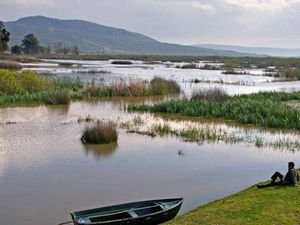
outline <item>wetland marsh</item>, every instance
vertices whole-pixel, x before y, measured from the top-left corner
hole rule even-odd
[[[250,69],[246,75],[224,75],[221,70],[200,70],[175,68],[185,63],[160,62],[155,64],[148,64],[141,61],[135,61],[128,65],[111,64],[112,61],[48,60],[41,63],[22,63],[23,70],[33,70],[43,74],[52,73],[57,77],[68,77],[75,80],[79,79],[85,84],[110,84],[122,80],[128,81],[137,79],[148,82],[156,76],[177,81],[181,88],[181,94],[173,96],[139,97],[117,97],[75,101],[71,101],[68,105],[8,105],[0,107],[0,221],[4,224],[19,224],[20,220],[25,225],[39,224],[52,225],[69,219],[68,214],[71,211],[144,199],[175,197],[186,198],[180,214],[209,202],[236,192],[268,177],[275,168],[283,172],[287,161],[300,161],[299,130],[266,128],[250,125],[240,125],[236,122],[219,119],[170,115],[156,112],[127,112],[127,106],[145,104],[152,105],[173,99],[190,97],[194,89],[221,87],[230,95],[256,93],[260,91],[277,91],[291,92],[300,90],[300,81],[282,82],[273,82],[277,77],[264,76],[264,72],[259,69]],[[118,137],[117,142],[103,145],[84,145],[80,140],[83,130],[97,120],[109,120],[117,123]],[[297,111],[299,100],[288,101]],[[191,82],[195,79],[204,80],[209,82]],[[200,67],[207,63],[199,62]],[[142,135],[151,132],[155,135]],[[242,85],[248,82],[252,85]],[[221,80],[225,82],[213,82]]]

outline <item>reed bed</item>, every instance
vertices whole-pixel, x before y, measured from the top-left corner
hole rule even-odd
[[[219,88],[210,88],[208,89],[198,89],[193,91],[191,98],[191,100],[196,101],[224,101],[228,98],[228,94],[223,89]]]
[[[118,65],[131,65],[134,63],[132,61],[124,60],[114,60],[116,61],[112,61],[111,64]]]
[[[6,60],[0,60],[0,69],[18,70],[22,69],[22,65],[19,62]]]
[[[82,143],[87,144],[107,144],[115,142],[117,142],[118,136],[117,128],[115,123],[110,121],[97,121],[94,125],[90,127],[86,127],[81,138]]]
[[[97,86],[90,86],[85,89],[85,94],[91,97],[107,97],[120,96],[137,97],[148,96],[165,95],[169,94],[180,93],[181,90],[179,84],[175,81],[171,80],[167,80],[159,77],[154,77],[150,82],[150,84],[147,84],[143,81],[139,80],[134,80],[127,83],[126,81],[121,81],[115,82],[110,86],[101,85]]]
[[[211,101],[206,99],[196,100],[193,99],[189,100],[173,100],[152,105],[128,105],[128,111],[141,111],[156,112],[174,114],[196,117],[217,118],[222,118],[228,120],[232,120],[242,124],[247,124],[260,125],[264,127],[300,130],[300,112],[297,110],[287,105],[282,103],[283,101],[296,100],[300,100],[300,92],[287,93],[283,92],[264,92],[253,94],[228,97],[223,101]]]

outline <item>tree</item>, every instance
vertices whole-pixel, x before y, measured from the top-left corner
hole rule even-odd
[[[22,54],[23,52],[23,50],[21,46],[17,45],[16,45],[12,47],[11,48],[11,53],[14,54]]]
[[[62,52],[64,55],[68,55],[71,51],[70,47],[66,44],[63,46]]]
[[[25,54],[36,54],[41,52],[41,47],[38,40],[37,39],[34,35],[35,34],[27,34],[22,41],[22,45],[23,51]]]
[[[74,45],[71,50],[72,54],[75,55],[79,55],[79,53],[80,51],[78,46]]]
[[[54,50],[56,54],[58,54],[62,53],[63,45],[61,42],[56,42],[58,43],[54,43]]]
[[[0,52],[4,52],[4,51],[8,50],[8,43],[10,40],[10,33],[6,30],[4,25],[3,22],[0,21]]]

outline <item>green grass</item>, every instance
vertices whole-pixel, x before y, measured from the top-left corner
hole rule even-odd
[[[299,196],[300,192],[300,186],[294,187],[280,187],[261,189],[258,190],[255,186],[252,187],[231,196],[212,202],[203,206],[184,215],[178,217],[174,220],[165,224],[170,225],[201,225],[199,224],[208,225],[260,225],[264,224],[269,225],[296,225],[300,224],[300,207],[299,209],[300,200]]]
[[[297,110],[287,105],[282,103],[283,101],[298,100],[300,99],[300,92],[287,93],[283,92],[264,92],[253,94],[229,97],[223,101],[192,100],[173,100],[152,105],[128,105],[128,111],[143,111],[164,113],[195,117],[218,118],[235,121],[241,124],[245,124],[260,125],[264,127],[300,130],[300,112]]]

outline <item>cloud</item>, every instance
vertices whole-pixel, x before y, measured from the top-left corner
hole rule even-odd
[[[54,0],[4,0],[3,3],[8,4],[19,5],[23,6],[34,5],[53,5],[55,4]]]
[[[299,3],[300,3],[300,0],[222,0],[225,4],[242,8],[246,10],[253,10],[269,12],[277,12],[281,11],[285,9],[290,9],[294,4]]]
[[[216,10],[214,6],[210,4],[204,3],[197,1],[193,1],[192,4],[193,7],[196,8],[202,9],[202,10],[210,12],[214,12]]]

